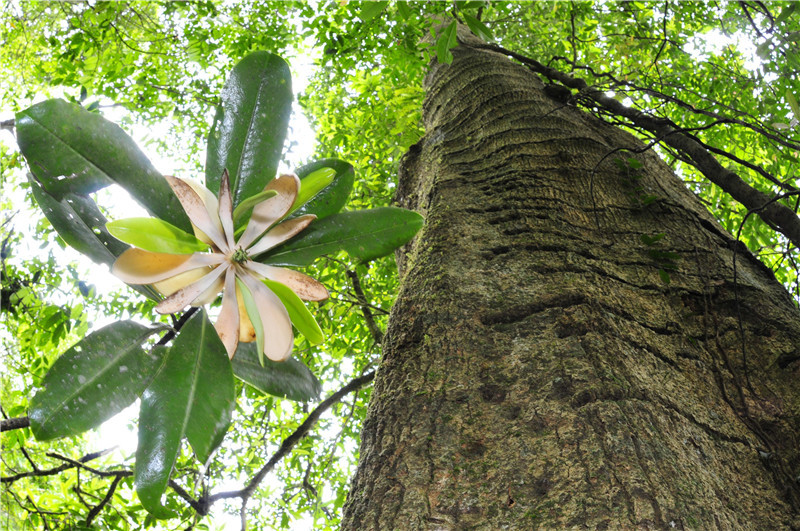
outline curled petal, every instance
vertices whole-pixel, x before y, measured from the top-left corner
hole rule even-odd
[[[278,191],[278,195],[265,200],[255,206],[247,226],[238,243],[241,248],[246,249],[262,234],[276,222],[288,213],[294,202],[300,187],[300,180],[296,175],[286,174],[272,180],[265,189]]]
[[[217,247],[224,251],[228,250],[226,239],[223,233],[223,229],[219,218],[216,200],[214,202],[215,209],[210,212],[201,196],[194,190],[192,186],[182,179],[170,176],[166,176],[166,178],[187,214],[191,222],[201,231],[206,234]]]
[[[272,361],[285,361],[291,354],[293,346],[293,334],[291,321],[285,308],[277,296],[273,293],[260,281],[251,275],[245,274],[239,277],[253,295],[264,331],[265,338],[264,353]]]
[[[159,303],[155,308],[158,313],[164,314],[177,312],[191,304],[202,295],[206,295],[208,290],[214,286],[218,279],[230,266],[227,262],[219,265],[213,270],[197,281],[177,291]]]
[[[321,301],[327,299],[329,295],[325,286],[315,279],[302,273],[293,270],[267,265],[252,261],[245,262],[245,267],[256,274],[268,279],[282,283],[288,287],[302,299],[308,301]]]
[[[239,306],[236,295],[236,281],[235,268],[228,268],[225,277],[225,282],[221,309],[217,320],[214,326],[222,342],[226,349],[229,358],[233,358],[239,341]]]
[[[157,253],[146,251],[136,248],[130,248],[121,254],[114,263],[111,269],[112,273],[125,282],[131,284],[150,284],[165,280],[190,270],[219,264],[224,261],[224,257],[218,254],[202,253],[174,255],[176,254]]]
[[[190,306],[203,306],[214,302],[224,286],[224,277],[219,277],[207,288],[197,296],[194,300],[190,302]]]
[[[264,252],[278,245],[291,238],[306,228],[316,217],[316,215],[308,214],[292,219],[283,222],[271,229],[254,245],[248,251],[248,255],[255,256]]]

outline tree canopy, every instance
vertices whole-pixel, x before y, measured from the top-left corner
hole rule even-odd
[[[297,96],[292,112],[304,112],[316,135],[315,142],[290,129],[283,151],[285,168],[296,168],[311,160],[334,158],[350,163],[355,171],[354,190],[345,208],[352,211],[390,206],[400,157],[422,137],[423,80],[429,61],[449,62],[449,48],[456,45],[454,21],[463,23],[491,46],[541,75],[553,97],[633,132],[670,164],[722,224],[800,301],[799,126],[800,8],[789,2],[339,2],[29,2],[9,4],[2,17],[0,100],[2,104],[1,168],[3,177],[2,300],[4,359],[2,407],[3,419],[23,418],[49,367],[77,341],[115,319],[175,324],[154,314],[155,303],[120,283],[99,282],[98,272],[75,254],[42,214],[17,143],[14,114],[48,98],[62,98],[119,123],[151,152],[172,165],[158,170],[194,178],[204,175],[206,140],[230,70],[251,52],[265,51],[285,57],[295,76],[308,75],[307,87]],[[247,523],[257,529],[296,528],[299,522],[316,529],[336,528],[357,458],[359,431],[369,397],[369,384],[380,359],[381,338],[399,281],[391,256],[365,262],[345,253],[326,254],[303,270],[326,286],[332,298],[312,310],[327,340],[319,346],[298,338],[293,353],[321,382],[320,400],[294,401],[237,381],[233,424],[208,468],[201,468],[186,445],[178,457],[165,503],[179,518],[156,521],[133,497],[133,455],[123,450],[108,450],[94,433],[44,442],[35,440],[28,427],[3,432],[3,520],[12,527],[94,526],[112,529],[216,529],[237,520],[244,499]],[[130,217],[104,191],[94,195],[109,220]],[[635,177],[635,152],[610,154]],[[670,256],[652,255],[668,284]],[[300,146],[314,156],[298,161],[294,154]],[[649,201],[631,180],[635,201]]]

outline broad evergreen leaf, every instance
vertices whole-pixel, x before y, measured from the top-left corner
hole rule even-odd
[[[180,447],[181,439],[186,436],[200,461],[205,463],[227,431],[234,402],[234,390],[231,366],[223,345],[205,313],[201,309],[184,325],[167,354],[158,374],[142,396],[140,412],[138,445],[136,455],[135,482],[137,493],[144,507],[156,518],[168,518],[175,515],[161,504],[161,500]]]
[[[158,356],[147,352],[141,346],[145,339],[161,329],[141,325],[132,321],[119,321],[90,334],[59,357],[44,377],[42,389],[31,400],[29,416],[34,436],[40,440],[75,435],[97,426],[131,404],[144,390],[157,370],[160,360]]]
[[[258,260],[264,263],[276,265],[306,266],[319,256],[344,250],[353,257],[362,261],[366,261],[387,255],[396,248],[408,242],[423,225],[423,218],[415,212],[395,207],[385,207],[376,209],[339,213],[314,222],[296,238],[278,247]]]
[[[49,194],[60,199],[67,193],[88,194],[115,183],[121,185],[150,213],[184,230],[192,230],[189,221],[167,183],[130,137],[117,125],[77,105],[58,99],[51,99],[32,106],[16,114],[17,142],[33,173]]]
[[[259,357],[256,345],[252,343],[240,343],[232,362],[234,374],[240,379],[263,393],[298,401],[305,401],[317,399],[321,390],[321,384],[309,369],[299,361],[293,358],[280,362],[276,362],[266,359],[263,365],[259,362]]]
[[[96,205],[94,201],[85,196],[74,194],[67,194],[60,200],[50,194],[39,184],[35,178],[29,175],[29,181],[33,195],[47,219],[65,242],[97,263],[104,264],[112,264],[116,258],[129,247],[116,239],[109,236],[105,227],[106,220]]]
[[[222,93],[222,105],[218,108],[214,123],[208,137],[208,147],[206,163],[206,184],[210,190],[218,190],[223,170],[229,171],[234,207],[244,200],[262,191],[267,183],[275,177],[282,151],[292,104],[291,74],[285,61],[276,55],[260,51],[247,56],[234,67]],[[241,219],[239,225],[247,220]]]
[[[323,168],[332,168],[336,173],[331,182],[292,214],[294,216],[299,216],[307,214],[313,214],[317,216],[317,221],[339,212],[347,203],[354,184],[355,173],[352,165],[341,160],[332,158],[324,159],[310,163],[299,168],[296,173],[301,179],[301,194],[304,188],[303,179]]]

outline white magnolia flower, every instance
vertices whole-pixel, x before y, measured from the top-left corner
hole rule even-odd
[[[284,361],[290,356],[293,345],[292,324],[288,313],[278,296],[265,285],[263,279],[276,281],[288,287],[303,300],[320,301],[329,297],[326,288],[316,280],[300,272],[259,263],[251,259],[291,238],[307,227],[317,216],[305,215],[279,222],[291,210],[300,187],[300,179],[295,175],[283,175],[271,181],[265,190],[273,190],[276,194],[255,204],[250,220],[239,238],[235,237],[229,177],[226,170],[221,178],[219,199],[202,185],[191,180],[165,176],[192,223],[197,238],[210,245],[212,252],[195,252],[191,254],[172,254],[153,252],[133,247],[124,252],[113,264],[112,273],[129,284],[152,284],[166,297],[155,308],[161,314],[178,312],[187,306],[199,306],[212,302],[222,290],[222,304],[215,327],[230,357],[234,356],[238,343],[258,340],[264,354],[271,360]]]

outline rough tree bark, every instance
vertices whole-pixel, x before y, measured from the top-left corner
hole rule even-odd
[[[426,227],[400,258],[404,277],[384,343],[384,353],[363,432],[360,463],[345,510],[344,529],[798,529],[798,477],[800,465],[800,345],[800,313],[771,273],[728,235],[660,159],[630,135],[571,106],[548,98],[538,77],[499,54],[461,44],[451,65],[433,64],[426,80],[425,138],[404,157],[397,201],[426,215]],[[669,266],[665,251],[679,254],[667,285],[657,271]],[[620,169],[613,158],[635,158],[644,165],[640,170]],[[648,245],[641,237],[666,235]],[[659,198],[646,205],[646,194]]]

